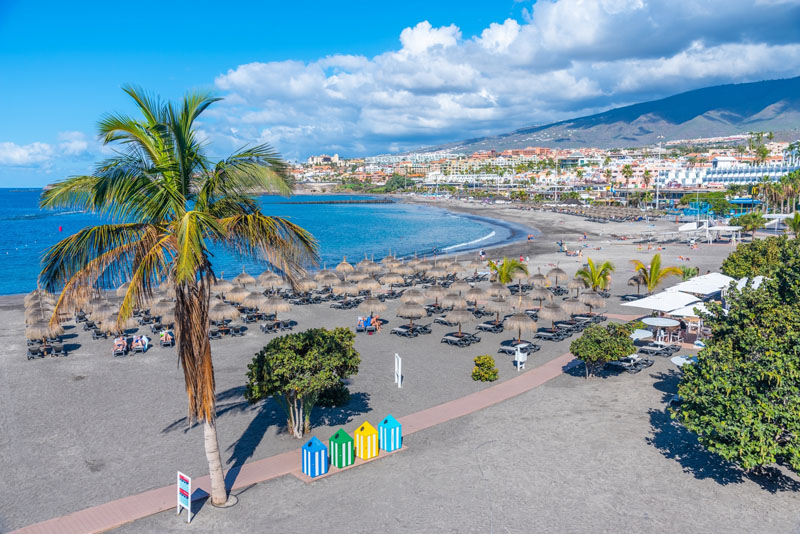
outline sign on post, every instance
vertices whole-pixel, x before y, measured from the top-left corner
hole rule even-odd
[[[395,383],[398,385],[398,389],[402,387],[402,360],[396,352],[395,357]]]
[[[191,478],[178,471],[177,474],[177,515],[180,515],[181,509],[183,508],[187,510],[187,524],[191,521],[192,512],[191,511],[191,496],[192,492],[191,487]]]

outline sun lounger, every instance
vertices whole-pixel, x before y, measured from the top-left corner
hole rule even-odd
[[[86,320],[88,321],[84,322],[83,327],[84,331],[87,331],[92,330],[97,328],[95,322],[91,320]]]
[[[477,325],[477,330],[494,333],[500,333],[504,331],[504,326],[502,322],[495,323],[494,321],[488,321],[490,322],[485,322]]]
[[[637,373],[643,369],[653,365],[653,360],[642,358],[635,354],[629,356],[621,358],[619,360],[607,362],[606,367],[630,373]]]
[[[630,302],[638,300],[644,297],[638,295],[634,295],[630,294],[632,295],[621,295],[620,299],[625,302]]]
[[[244,327],[240,326],[232,326],[231,329],[230,335],[233,337],[240,337],[244,336],[245,332],[244,331]]]
[[[413,331],[409,326],[405,325],[404,326],[396,327],[391,330],[390,333],[393,334],[404,337],[417,337],[420,333]]]
[[[432,324],[430,323],[426,325],[414,325],[412,329],[415,333],[420,334],[431,334],[432,332],[431,328]]]
[[[444,325],[450,327],[458,326],[457,325],[457,323],[448,321],[445,316],[441,316],[434,319],[433,323]]]
[[[466,333],[462,333],[460,336],[456,333],[449,333],[444,336],[441,340],[442,343],[447,343],[454,346],[461,347],[466,347],[474,343],[480,342],[480,338],[474,334]]]
[[[279,321],[278,322],[278,326],[280,330],[292,330],[295,323],[291,320],[281,320]]]
[[[670,356],[681,349],[679,346],[671,345],[648,345],[639,348],[639,352],[652,356]]]
[[[211,329],[209,332],[209,338],[210,340],[214,340],[221,339],[221,333],[216,329]]]
[[[40,357],[44,357],[44,354],[39,350],[41,349],[37,346],[35,347],[28,347],[27,350],[27,359],[30,360],[34,358]]]
[[[67,356],[67,352],[63,344],[54,344],[52,347],[52,355],[55,356],[63,356],[63,357]]]
[[[120,356],[124,356],[127,354],[127,350],[124,348],[115,347],[113,348],[112,349],[112,355],[115,357]]]
[[[551,341],[561,341],[563,338],[563,334],[560,333],[551,329],[539,329],[534,336],[535,339],[539,339]]]
[[[163,339],[158,340],[161,347],[171,347],[175,345],[175,340],[173,335],[168,341]]]
[[[257,316],[254,314],[246,314],[243,319],[243,322],[248,324],[251,323],[255,323],[257,320]]]
[[[97,329],[93,330],[92,331],[92,339],[96,340],[99,339],[105,339],[108,337],[107,336],[106,332],[101,331]]]
[[[607,320],[606,316],[598,314],[575,314],[571,317],[576,320],[590,320],[595,323],[603,322]]]
[[[265,323],[261,325],[260,326],[261,331],[265,333],[277,332],[279,329],[279,322],[275,321]]]
[[[538,345],[524,340],[520,343],[511,343],[503,344],[498,350],[498,352],[503,354],[514,355],[518,347],[522,352],[527,353],[531,353],[536,352],[542,348]]]

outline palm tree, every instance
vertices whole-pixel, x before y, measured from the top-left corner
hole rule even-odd
[[[187,94],[179,104],[164,102],[128,85],[123,89],[133,100],[142,118],[109,113],[97,125],[104,144],[116,144],[117,155],[99,164],[92,175],[70,177],[51,186],[42,195],[40,207],[82,209],[106,217],[110,222],[86,228],[48,248],[42,261],[41,286],[53,291],[62,290],[51,319],[56,322],[59,312],[79,308],[88,288],[100,290],[126,281],[130,283],[121,304],[117,325],[122,325],[136,307],[147,305],[157,284],[169,279],[175,303],[177,353],[184,374],[189,418],[203,423],[205,451],[210,471],[212,504],[224,505],[227,498],[216,431],[215,380],[208,335],[210,291],[216,279],[209,250],[210,244],[268,263],[293,281],[303,274],[303,264],[316,262],[316,242],[309,233],[286,219],[264,215],[250,193],[256,190],[290,193],[287,166],[267,144],[244,148],[216,164],[209,160],[193,123],[217,98],[201,93]]]
[[[576,277],[584,280],[586,286],[591,288],[592,292],[598,289],[605,289],[609,286],[611,278],[611,274],[616,269],[611,262],[606,261],[601,264],[596,264],[591,258],[587,258],[587,263],[588,267],[577,271]]]
[[[662,267],[660,254],[656,253],[652,258],[649,266],[644,264],[638,260],[631,260],[637,273],[640,274],[648,291],[649,295],[669,276],[681,276],[682,272],[680,268],[676,267]]]
[[[651,181],[651,173],[650,169],[646,169],[643,174],[643,181],[645,189],[647,189],[648,188]]]
[[[792,217],[785,220],[785,224],[792,230],[796,239],[800,236],[800,211],[796,211]]]
[[[682,266],[680,268],[682,281],[686,281],[698,275],[699,273],[699,268],[695,266]]]
[[[500,264],[490,261],[489,264],[490,269],[496,273],[496,280],[501,283],[508,284],[513,281],[513,275],[518,272],[528,275],[529,273],[528,266],[516,259],[510,259],[505,256],[503,260]]]

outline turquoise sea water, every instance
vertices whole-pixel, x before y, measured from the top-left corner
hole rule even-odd
[[[289,218],[312,233],[319,242],[321,264],[332,268],[345,256],[354,263],[362,259],[365,253],[377,261],[391,252],[401,256],[409,256],[415,253],[430,254],[433,249],[451,254],[493,245],[525,234],[528,230],[503,223],[456,214],[434,207],[400,203],[386,204],[286,204],[287,201],[298,202],[317,200],[342,200],[368,197],[327,195],[323,196],[295,196],[290,199],[272,196],[259,197],[265,213]],[[97,217],[85,213],[64,211],[60,212],[38,210],[38,199],[41,191],[37,189],[0,189],[0,294],[13,294],[26,292],[35,288],[42,253],[47,247],[85,227],[100,222]],[[231,278],[242,270],[242,261],[218,249],[211,261],[216,274]],[[265,264],[249,263],[244,265],[248,272],[256,276],[266,268]]]

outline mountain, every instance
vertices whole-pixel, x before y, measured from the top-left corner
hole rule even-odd
[[[796,78],[714,86],[682,93],[662,99],[616,108],[597,114],[544,125],[527,127],[505,134],[468,140],[425,149],[425,151],[444,150],[467,153],[479,150],[522,148],[529,146],[562,147],[595,147],[604,148],[629,147],[658,144],[658,135],[664,136],[664,141],[727,136],[755,131],[773,131],[777,140],[795,140],[800,138],[800,76]]]

